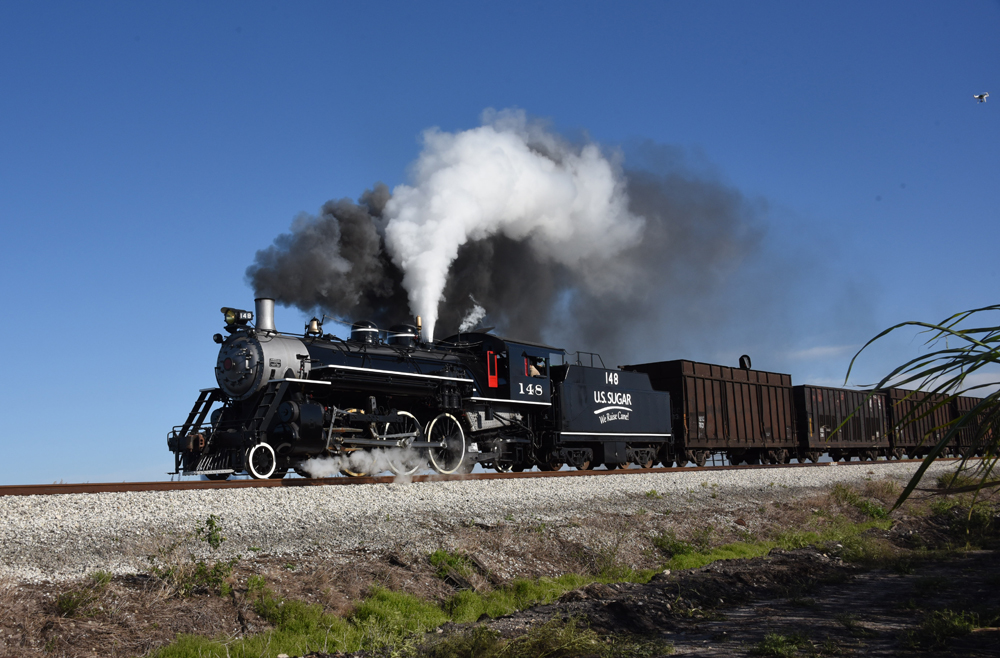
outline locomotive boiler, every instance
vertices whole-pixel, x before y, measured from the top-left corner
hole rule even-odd
[[[568,362],[566,350],[530,342],[507,340],[488,333],[464,333],[431,343],[423,342],[420,325],[397,325],[384,332],[369,321],[355,322],[347,340],[323,332],[320,320],[312,319],[302,335],[278,332],[273,323],[273,299],[257,298],[255,312],[223,307],[226,335],[213,336],[220,348],[215,369],[217,387],[202,390],[185,422],[168,434],[168,446],[175,456],[174,473],[224,479],[243,472],[255,478],[281,478],[291,469],[308,476],[310,460],[333,458],[345,475],[359,475],[375,467],[362,464],[384,464],[396,474],[412,473],[428,466],[440,473],[469,472],[477,463],[494,470],[557,469],[567,463],[583,470],[601,463],[614,468],[631,464],[650,466],[672,451],[670,394],[654,390],[646,374]],[[363,454],[379,459],[354,459]]]

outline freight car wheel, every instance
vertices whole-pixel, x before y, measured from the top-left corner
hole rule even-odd
[[[444,413],[439,415],[431,421],[426,430],[427,441],[433,443],[443,443],[444,447],[429,449],[429,456],[431,464],[435,471],[444,474],[451,474],[459,471],[463,464],[466,450],[464,433],[458,420],[450,414]]]
[[[397,452],[389,451],[388,458],[390,470],[396,475],[412,475],[426,466],[426,459],[415,451],[404,448]],[[407,445],[414,440],[422,441],[422,430],[419,422],[416,417],[405,411],[398,411],[397,415],[404,419],[398,423],[386,423],[383,429],[383,435],[396,434],[413,434],[414,436],[407,441]]]
[[[810,462],[814,463],[818,463],[821,454],[817,451],[808,451],[804,453],[804,459]]]
[[[709,451],[705,450],[699,450],[693,452],[693,460],[695,464],[699,467],[704,467],[707,462],[709,455]]]
[[[246,469],[253,479],[267,479],[274,473],[276,466],[276,461],[275,454],[272,447],[266,443],[259,443],[248,450],[246,458]]]
[[[891,452],[891,459],[902,460],[905,456],[905,451],[901,448],[894,448]]]

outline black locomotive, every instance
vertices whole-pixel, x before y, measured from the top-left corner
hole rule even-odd
[[[218,480],[243,471],[255,478],[283,477],[290,469],[309,475],[308,460],[327,457],[339,460],[341,473],[356,475],[365,472],[351,457],[359,451],[381,455],[389,469],[402,475],[429,466],[441,473],[468,472],[477,463],[496,470],[557,469],[567,463],[582,470],[601,463],[613,468],[633,463],[649,467],[663,458],[670,441],[670,395],[653,389],[646,374],[568,362],[565,350],[538,344],[510,341],[485,333],[464,333],[429,344],[422,342],[418,325],[398,325],[383,333],[370,322],[356,322],[347,341],[325,333],[314,318],[301,336],[276,331],[273,321],[273,299],[256,299],[256,314],[236,309],[223,308],[228,336],[215,335],[221,346],[215,371],[219,387],[202,390],[185,423],[169,433],[168,446],[175,456],[175,474],[202,474]]]

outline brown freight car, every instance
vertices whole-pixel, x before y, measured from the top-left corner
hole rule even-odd
[[[975,455],[982,456],[984,447],[982,439],[977,436],[983,418],[977,416],[971,423],[967,423],[958,433],[956,440],[951,442],[950,447],[955,454],[965,457],[970,457]],[[967,396],[958,396],[952,400],[950,405],[951,419],[956,420],[961,416],[974,411],[983,400],[982,398]]]
[[[862,460],[875,460],[882,456],[888,457],[891,451],[885,397],[881,392],[869,397],[869,391],[844,389],[806,385],[793,386],[793,396],[800,450],[799,459],[816,462],[824,452],[828,452],[833,461],[849,461],[855,456]],[[902,450],[896,456],[902,457]]]
[[[891,431],[890,439],[895,453],[904,452],[911,458],[925,457],[932,447],[937,444],[946,433],[952,417],[949,404],[941,404],[943,396],[897,388],[883,389],[887,397],[887,407]]]
[[[732,463],[786,463],[797,454],[797,441],[793,428],[791,375],[680,360],[670,361],[622,366],[622,369],[648,373],[653,389],[670,392],[674,443],[665,446],[660,456],[663,463],[668,466],[673,462],[683,465],[690,461],[703,465],[711,453],[725,453]]]

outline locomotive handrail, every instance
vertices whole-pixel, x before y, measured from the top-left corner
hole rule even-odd
[[[590,355],[590,367],[594,367],[594,357],[596,357],[600,363],[602,368],[607,369],[600,354],[596,353],[589,352],[583,351],[578,351],[574,353],[577,357],[576,361],[576,365],[583,366],[581,355]]]
[[[363,367],[342,365],[326,365],[311,369],[315,371],[327,369],[358,371],[368,373],[375,373],[404,376],[414,377],[471,383],[475,383],[473,379],[469,378],[450,377],[420,373],[379,369]]]

